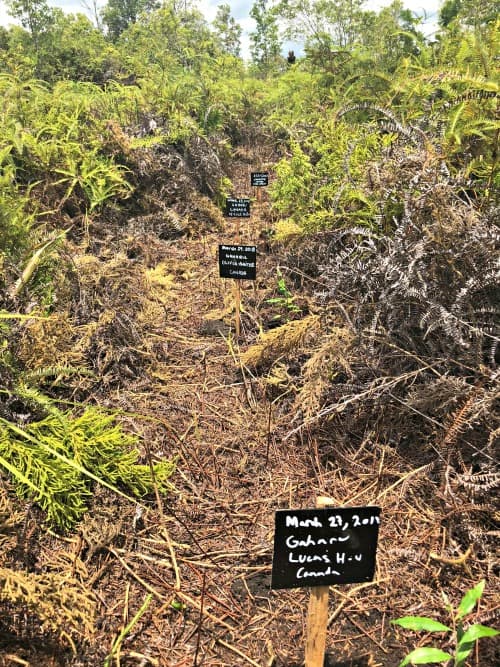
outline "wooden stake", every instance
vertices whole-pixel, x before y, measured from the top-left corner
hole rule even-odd
[[[328,619],[328,606],[329,586],[319,586],[311,588],[307,621],[307,631],[305,653],[305,667],[323,667],[325,654]],[[316,506],[319,508],[324,508],[335,503],[332,499],[321,496],[317,498]]]
[[[262,189],[261,187],[257,187],[256,190],[257,190],[256,197],[257,201],[260,202],[262,198]]]
[[[240,281],[235,279],[235,337],[238,342],[240,335],[240,308],[241,300]],[[236,236],[237,244],[240,245],[241,243],[241,225],[240,218],[238,218],[236,228]]]
[[[239,340],[240,334],[240,305],[241,301],[240,282],[239,280],[235,280],[235,334],[236,340]]]

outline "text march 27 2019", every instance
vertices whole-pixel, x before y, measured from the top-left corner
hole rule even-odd
[[[332,509],[280,510],[275,513],[275,535],[271,589],[304,587],[367,582],[373,580],[380,518],[380,507],[371,507],[343,508]]]
[[[236,245],[229,245],[223,244],[219,246],[219,276],[222,278],[230,278],[238,280],[256,280],[256,246]]]

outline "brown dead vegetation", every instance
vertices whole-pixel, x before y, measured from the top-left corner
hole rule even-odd
[[[329,665],[397,666],[411,640],[401,631],[393,631],[388,621],[402,615],[427,615],[443,619],[443,591],[455,604],[468,587],[487,576],[487,590],[475,619],[493,625],[498,612],[492,545],[496,518],[483,483],[480,499],[473,494],[479,479],[472,469],[459,477],[449,468],[454,444],[494,402],[491,386],[462,392],[457,403],[452,378],[435,377],[442,403],[437,405],[433,432],[444,460],[438,484],[429,469],[428,434],[422,451],[420,432],[414,431],[406,452],[386,438],[392,418],[399,425],[398,405],[385,406],[379,379],[367,377],[362,392],[385,407],[383,436],[359,400],[343,400],[342,390],[358,376],[357,333],[339,316],[324,309],[264,333],[272,308],[266,301],[273,293],[276,265],[290,258],[260,238],[257,283],[242,285],[242,337],[234,341],[232,285],[218,278],[216,255],[218,242],[236,242],[236,224],[219,220],[211,203],[201,197],[189,212],[191,234],[162,235],[166,212],[161,206],[124,224],[99,225],[90,248],[84,239],[73,239],[66,249],[72,260],[68,289],[49,319],[22,322],[15,347],[28,372],[54,365],[75,369],[47,381],[47,389],[71,399],[121,410],[123,424],[142,438],[144,459],[178,456],[174,494],[133,506],[97,487],[92,508],[76,534],[60,536],[45,530],[38,507],[7,500],[0,507],[0,524],[12,526],[11,512],[24,510],[23,524],[4,546],[0,565],[26,571],[32,586],[42,572],[56,572],[61,589],[81,588],[97,616],[90,630],[91,608],[74,636],[53,625],[40,624],[28,609],[14,607],[15,596],[3,603],[0,624],[0,662],[6,665],[94,667],[102,664],[145,667],[222,666],[298,667],[302,664],[307,590],[269,591],[275,509],[314,506],[316,495],[328,495],[340,505],[381,505],[382,520],[376,577],[372,583],[338,587],[331,594],[328,641]],[[257,239],[266,225],[267,200],[254,206],[251,223],[242,225],[241,235],[248,243]],[[485,640],[472,663],[487,667],[495,663],[493,644]],[[246,168],[234,175],[237,194],[250,195]],[[148,598],[152,600],[121,643],[114,642]],[[414,411],[421,411],[426,389],[415,384],[412,397]],[[204,159],[201,147],[193,147],[193,168],[199,171]],[[184,220],[190,207],[180,208],[180,198],[169,203]],[[385,378],[387,390],[395,389],[401,377]],[[328,401],[338,407],[318,418]],[[211,223],[197,217],[205,205]],[[158,227],[148,215],[160,215]]]

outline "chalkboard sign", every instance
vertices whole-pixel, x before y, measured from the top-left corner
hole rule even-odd
[[[225,206],[225,215],[229,217],[238,217],[245,218],[250,217],[250,199],[244,198],[227,198]]]
[[[380,516],[380,507],[361,507],[359,508],[335,508],[296,510],[280,510],[275,513],[275,534],[271,589],[294,588],[365,582],[373,580]]]
[[[240,280],[256,280],[256,246],[223,245],[219,245],[219,274],[221,278],[230,278]]]
[[[268,172],[251,172],[251,186],[253,187],[268,186],[268,182],[269,176]]]

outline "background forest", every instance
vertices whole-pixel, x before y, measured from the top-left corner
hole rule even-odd
[[[384,599],[388,622],[372,612],[378,627],[374,653],[385,667],[397,665],[416,638],[400,630],[396,641],[388,620],[408,613],[443,614],[441,590],[454,602],[483,578],[487,583],[475,621],[493,626],[498,615],[498,566],[494,557],[498,517],[494,496],[498,483],[499,202],[498,7],[492,0],[448,0],[441,6],[438,31],[431,41],[423,36],[419,19],[398,0],[378,12],[366,10],[360,0],[254,0],[250,61],[241,59],[241,29],[224,3],[210,24],[191,1],[111,0],[101,9],[89,2],[95,21],[49,7],[45,0],[7,0],[9,12],[21,25],[0,29],[0,605],[0,664],[43,665],[300,665],[301,619],[291,618],[283,635],[267,619],[257,634],[222,623],[204,573],[191,588],[179,584],[199,561],[176,559],[187,543],[198,548],[202,524],[186,498],[201,478],[190,467],[214,466],[219,487],[217,464],[182,449],[200,427],[177,385],[181,366],[187,377],[202,362],[206,391],[210,353],[196,348],[189,364],[177,350],[188,341],[176,323],[189,319],[205,298],[214,311],[198,331],[202,341],[213,322],[236,383],[243,385],[253,413],[241,418],[249,427],[261,408],[266,429],[253,457],[267,467],[271,456],[304,458],[309,478],[294,500],[309,507],[318,493],[332,495],[331,480],[348,485],[363,502],[381,504],[388,519],[422,532],[400,531],[401,548],[382,553],[391,573],[409,570],[405,582]],[[225,197],[244,194],[247,171],[269,169],[272,183],[258,210],[259,279],[242,313],[243,340],[233,340],[231,305],[215,312],[211,283],[199,282],[193,297],[179,290],[173,306],[167,293],[175,283],[195,277],[190,247],[207,259],[207,245],[230,229],[222,214]],[[170,593],[165,594],[125,555],[140,541],[145,567],[159,557],[169,560]],[[270,563],[269,526],[262,526],[262,540],[250,563],[259,574]],[[499,653],[489,638],[467,664],[495,665]],[[259,477],[247,457],[238,455],[238,488]],[[109,604],[118,587],[130,605],[130,616]],[[284,45],[289,38],[304,44],[303,53],[287,58]],[[209,565],[215,568],[219,555],[207,549]],[[417,567],[425,573],[414,584],[409,575]],[[288,504],[269,500],[270,511]],[[127,530],[116,520],[128,516]]]

